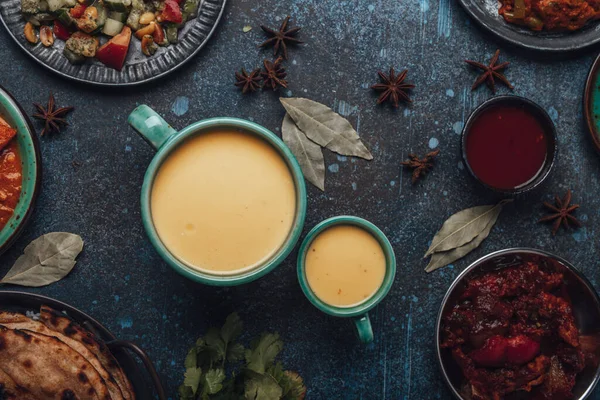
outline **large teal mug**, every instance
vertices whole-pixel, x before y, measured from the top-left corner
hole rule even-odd
[[[308,300],[321,311],[334,316],[352,318],[354,321],[359,339],[365,343],[373,342],[373,331],[368,312],[381,302],[390,290],[393,284],[396,272],[396,258],[391,244],[383,232],[369,221],[355,216],[338,216],[326,220],[315,226],[308,234],[304,240],[299,251],[297,263],[297,273],[301,288]],[[374,294],[363,302],[355,306],[345,307],[339,307],[328,304],[323,301],[314,293],[309,284],[306,274],[305,262],[307,253],[314,239],[327,229],[339,225],[351,225],[362,229],[369,233],[377,240],[383,251],[386,262],[386,270],[382,284]]]
[[[141,193],[141,212],[143,223],[149,239],[160,255],[173,269],[182,275],[194,281],[206,284],[220,286],[232,286],[250,282],[270,272],[282,262],[289,254],[297,243],[303,227],[306,213],[306,188],[301,170],[295,158],[289,149],[274,133],[255,123],[241,119],[224,117],[207,119],[192,124],[180,131],[176,131],[160,116],[146,105],[140,105],[129,115],[128,122],[157,152],[146,171]],[[214,274],[194,268],[179,259],[167,249],[161,240],[153,223],[151,204],[151,194],[154,180],[161,165],[175,149],[193,136],[200,135],[205,132],[217,130],[223,128],[233,128],[262,139],[274,148],[286,163],[293,178],[296,194],[296,210],[292,227],[282,246],[269,257],[250,270],[243,270],[236,274],[225,275]]]

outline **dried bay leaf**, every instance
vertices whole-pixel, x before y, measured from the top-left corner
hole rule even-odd
[[[373,156],[362,142],[358,134],[354,129],[348,120],[336,113],[330,108],[320,103],[304,98],[280,98],[281,103],[301,131],[304,132],[309,139],[326,148],[341,155],[361,157],[367,160],[373,159]]]
[[[33,287],[41,287],[56,282],[63,278],[72,270],[76,263],[76,258],[83,248],[83,239],[78,235],[65,232],[53,232],[41,236],[33,241],[25,248],[24,253],[18,258],[13,266],[6,275],[0,282],[2,284],[9,284]]]
[[[453,215],[445,221],[442,227],[435,235],[429,248],[423,257],[425,258],[434,253],[451,250],[462,246],[470,242],[484,230],[485,230],[491,220],[496,220],[504,204],[513,200],[503,200],[495,205],[478,206],[463,210]]]
[[[489,234],[496,221],[489,221],[488,227],[487,225],[482,232],[471,241],[460,247],[447,251],[434,253],[431,258],[429,263],[425,269],[426,272],[430,272],[450,264],[455,261],[463,257],[478,247]]]
[[[298,127],[294,122],[290,115],[286,114],[282,123],[282,137],[284,142],[290,149],[296,158],[302,170],[304,177],[311,183],[324,192],[325,174],[325,164],[321,146],[309,139]]]
[[[513,201],[509,199],[500,202],[494,206],[481,206],[484,207],[492,207],[487,211],[482,211],[481,215],[486,214],[483,220],[487,224],[474,237],[471,233],[462,237],[472,237],[471,241],[466,241],[462,240],[457,242],[462,244],[449,248],[445,251],[440,251],[436,250],[431,256],[430,262],[425,269],[426,272],[431,272],[437,269],[445,266],[463,257],[478,247],[487,238],[498,218],[504,204]],[[479,209],[481,212],[482,207],[475,207],[470,209],[464,210],[450,217],[449,220],[458,214],[468,210]],[[466,228],[469,229],[476,229],[474,228]]]

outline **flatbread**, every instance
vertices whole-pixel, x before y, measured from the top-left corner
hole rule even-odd
[[[85,360],[81,355],[59,340],[53,337],[38,334],[30,331],[13,330],[0,326],[0,364],[3,371],[12,378],[15,383],[28,391],[39,400],[110,400],[110,395],[102,379],[90,363]]]
[[[73,321],[64,314],[56,311],[51,308],[46,306],[42,306],[40,312],[40,319],[51,330],[59,332],[68,337],[80,343],[96,356],[103,366],[115,380],[121,391],[125,400],[135,400],[135,395],[131,384],[118,363],[104,342],[98,339],[90,332]]]
[[[26,316],[18,313],[0,312],[0,326],[5,326],[5,328],[31,331],[42,335],[51,336],[56,338],[71,348],[85,358],[94,368],[102,378],[107,387],[112,400],[124,400],[122,393],[116,382],[112,376],[103,366],[95,355],[86,348],[83,344],[49,328],[41,322],[33,320]]]
[[[38,400],[30,393],[25,389],[18,386],[12,378],[8,375],[0,368],[0,399],[5,400]]]

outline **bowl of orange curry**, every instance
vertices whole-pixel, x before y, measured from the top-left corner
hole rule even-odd
[[[4,252],[16,239],[23,229],[33,210],[34,204],[40,190],[41,178],[41,161],[39,145],[35,131],[27,115],[12,96],[4,88],[0,87],[0,254]]]

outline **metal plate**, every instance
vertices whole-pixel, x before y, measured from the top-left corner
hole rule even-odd
[[[91,326],[94,331],[103,341],[108,342],[115,340],[115,336],[102,325],[91,317],[79,310],[71,306],[56,300],[43,296],[24,292],[4,291],[0,291],[0,309],[8,311],[24,313],[27,311],[39,312],[41,306],[46,305],[60,312],[65,312],[66,315],[82,326]],[[146,399],[154,399],[151,386],[138,367],[136,362],[132,356],[126,351],[120,348],[115,349],[111,348],[111,351],[121,366],[123,370],[133,385],[136,396],[139,400]]]
[[[198,12],[198,17],[188,22],[179,32],[179,43],[165,47],[160,47],[154,56],[146,57],[141,51],[140,42],[137,38],[132,38],[125,65],[121,72],[107,67],[95,59],[87,60],[83,65],[71,65],[62,54],[65,43],[61,40],[56,40],[53,47],[47,48],[40,44],[32,45],[26,41],[23,31],[25,24],[21,14],[21,0],[1,0],[0,5],[0,19],[14,40],[26,53],[43,66],[63,76],[78,81],[103,86],[127,86],[139,84],[156,79],[175,70],[181,66],[202,49],[214,31],[223,13],[226,0],[202,0]],[[103,38],[102,44],[108,38],[102,34]]]
[[[485,29],[498,38],[513,45],[530,50],[542,52],[559,53],[573,52],[600,43],[600,23],[596,22],[590,23],[579,30],[572,32],[535,32],[523,27],[505,22],[503,18],[498,14],[499,0],[458,0],[467,13],[480,25]]]
[[[584,93],[584,102],[583,106],[584,114],[591,140],[597,151],[600,152],[600,81],[599,77],[600,67],[600,54],[593,64],[589,72]]]

